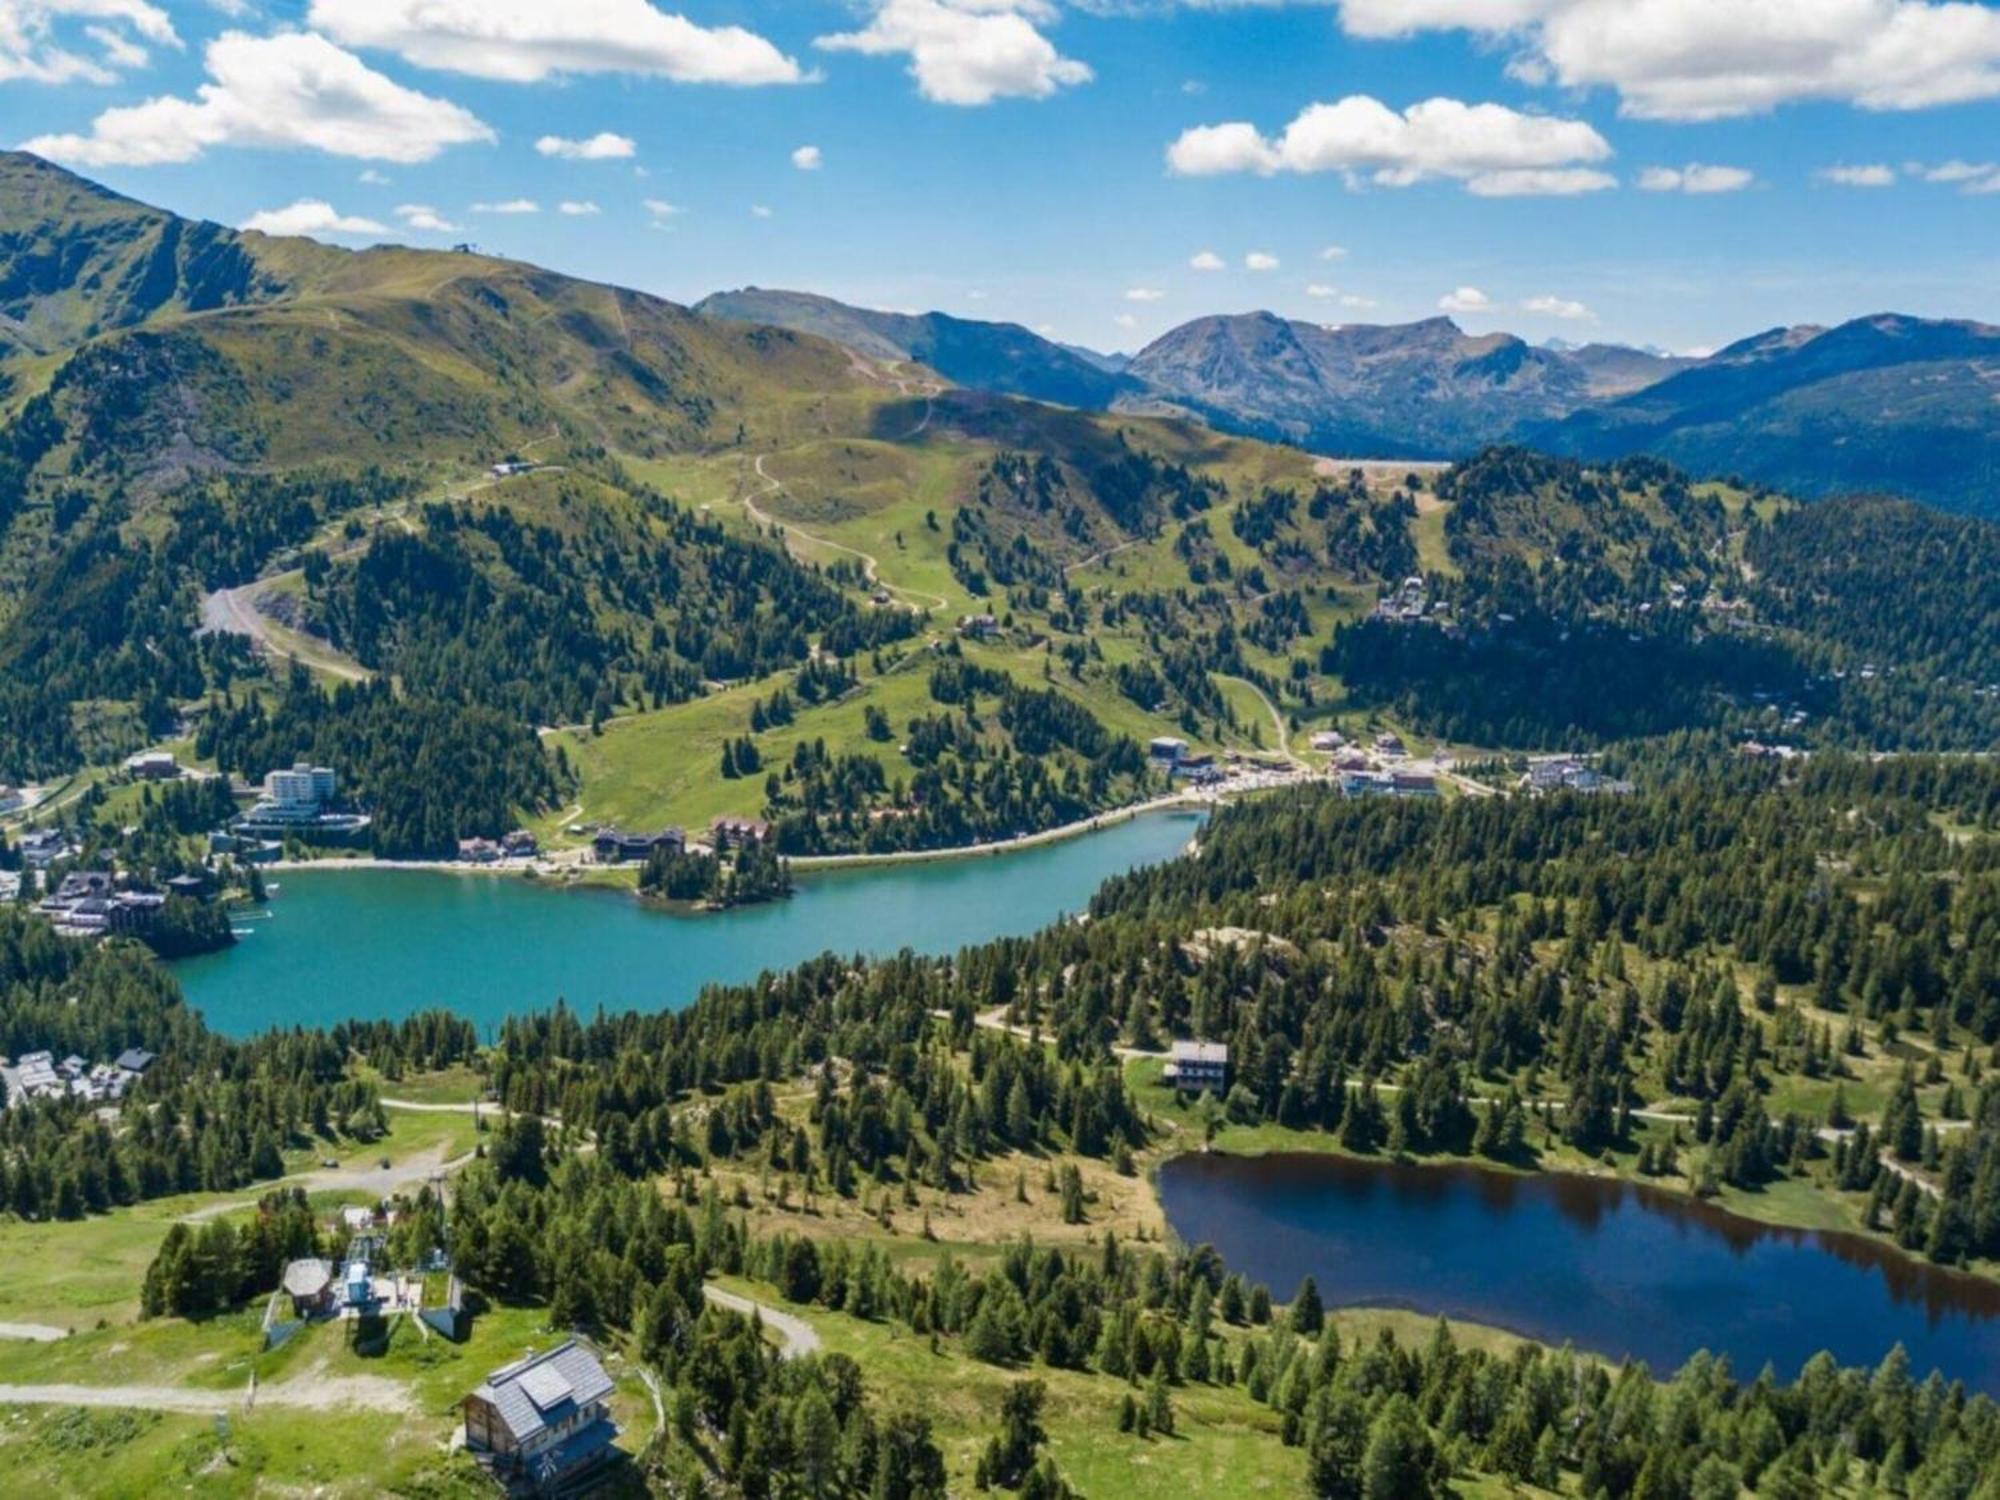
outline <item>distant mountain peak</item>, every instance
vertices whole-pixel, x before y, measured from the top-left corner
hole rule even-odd
[[[746,287],[740,291],[716,293],[700,301],[695,310],[704,316],[776,326],[828,338],[872,359],[922,363],[958,385],[1075,407],[1104,409],[1136,388],[1123,372],[1123,361],[1056,343],[1016,323],[967,319],[940,312],[909,314],[858,307],[812,293]]]

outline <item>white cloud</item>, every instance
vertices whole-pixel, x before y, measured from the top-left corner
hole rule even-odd
[[[1967,191],[1978,190],[1973,185],[1991,178],[2000,171],[2000,165],[1990,162],[1971,162],[1955,159],[1928,167],[1914,166],[1906,169],[1913,175],[1920,176],[1925,182],[1966,186]]]
[[[1253,251],[1246,254],[1244,261],[1245,268],[1252,272],[1263,273],[1277,271],[1280,267],[1280,260],[1269,252]]]
[[[666,219],[680,214],[683,210],[678,206],[667,200],[656,198],[648,198],[643,201],[643,206],[656,219]]]
[[[332,235],[379,235],[387,232],[386,226],[367,218],[340,214],[329,202],[316,199],[300,199],[287,207],[256,212],[242,223],[241,229],[279,236]]]
[[[1588,306],[1580,301],[1549,295],[1530,297],[1522,305],[1524,311],[1534,315],[1568,321],[1596,321],[1596,316]]]
[[[1522,44],[1511,70],[1524,81],[1578,88],[1605,86],[1619,93],[1622,113],[1646,119],[1703,120],[1757,113],[1806,98],[1844,101],[1872,110],[1912,109],[2000,96],[2000,9],[1966,0],[1558,0],[1339,0],[1342,25],[1353,35],[1396,38],[1427,30],[1461,29]]]
[[[1399,113],[1369,95],[1352,95],[1333,103],[1310,104],[1273,140],[1245,121],[1186,130],[1167,150],[1168,166],[1178,174],[1341,172],[1353,186],[1365,180],[1398,188],[1437,178],[1461,180],[1474,192],[1495,196],[1592,191],[1615,184],[1607,174],[1582,167],[1609,158],[1612,148],[1596,130],[1584,121],[1526,114],[1494,103],[1471,104],[1443,97],[1422,101]]]
[[[366,168],[358,174],[357,181],[365,185],[378,186],[390,185],[390,179],[378,170],[374,168]]]
[[[1115,316],[1114,321],[1121,329],[1129,330],[1136,329],[1138,319],[1130,313],[1122,313]]]
[[[416,65],[511,82],[537,82],[556,74],[639,73],[678,81],[746,85],[796,83],[804,77],[799,65],[762,36],[736,26],[704,27],[640,0],[367,0],[312,0],[308,24],[349,45],[390,50]]]
[[[100,113],[88,134],[42,135],[23,144],[26,151],[85,166],[144,165],[193,161],[211,147],[309,148],[337,155],[407,163],[429,160],[450,145],[495,139],[492,130],[462,107],[399,85],[319,36],[291,32],[262,38],[231,31],[209,44],[204,58],[210,81],[200,84],[194,100],[166,95]]]
[[[1226,269],[1226,264],[1222,258],[1213,251],[1203,250],[1190,257],[1189,267],[1199,272],[1219,272]]]
[[[773,217],[773,211],[768,205],[756,204],[749,209],[751,216],[762,219],[768,219]]]
[[[474,203],[471,211],[477,214],[509,216],[521,216],[538,214],[541,210],[538,202],[524,197],[507,200]]]
[[[1266,176],[1277,172],[1284,164],[1278,149],[1249,122],[1232,122],[1211,126],[1193,127],[1183,132],[1168,148],[1167,159],[1170,170],[1180,175],[1199,176],[1251,172]]]
[[[629,137],[607,131],[582,139],[572,139],[554,135],[544,135],[535,142],[535,149],[541,156],[576,161],[623,160],[636,156],[636,143]]]
[[[1439,299],[1438,308],[1449,314],[1478,314],[1494,311],[1494,305],[1491,300],[1483,291],[1471,286],[1461,286]]]
[[[602,211],[594,201],[586,200],[565,200],[558,205],[559,214],[572,217],[596,216]]]
[[[823,165],[822,149],[815,145],[805,145],[794,150],[790,157],[792,165],[798,170],[808,172],[818,171]]]
[[[1327,285],[1314,283],[1308,285],[1305,289],[1306,295],[1311,298],[1323,300],[1332,300],[1339,296],[1337,288]]]
[[[1137,303],[1151,303],[1163,300],[1166,294],[1160,289],[1144,287],[1132,287],[1124,293],[1125,300]]]
[[[142,41],[177,49],[183,45],[165,10],[147,0],[0,0],[0,83],[15,81],[61,84],[75,82],[112,83],[121,71],[145,66],[150,56]],[[87,56],[61,37],[61,23],[81,22],[82,37],[96,47],[98,56]]]
[[[100,48],[105,66],[113,69],[128,70],[143,68],[151,60],[149,51],[118,30],[99,24],[91,24],[84,27],[84,34]]]
[[[1048,98],[1064,87],[1088,83],[1095,75],[1085,63],[1064,56],[1036,27],[1057,18],[1052,0],[875,0],[875,12],[862,30],[820,36],[814,46],[872,56],[908,55],[908,69],[924,99],[955,105],[982,106],[1001,98]]]
[[[1351,293],[1342,293],[1338,300],[1341,306],[1352,309],[1369,309],[1378,306],[1376,300],[1362,295]]]
[[[423,204],[405,204],[395,207],[394,212],[407,228],[420,232],[447,233],[459,232],[459,226],[449,221],[432,206]]]
[[[1982,195],[2000,193],[2000,172],[1967,184],[1963,191],[1969,194]]]
[[[1871,164],[1837,165],[1820,170],[1816,175],[1820,180],[1836,185],[1859,188],[1886,188],[1894,185],[1897,179],[1896,169],[1886,164]]]
[[[1646,168],[1639,174],[1638,185],[1642,191],[1708,195],[1741,191],[1755,182],[1754,173],[1741,167],[1697,163],[1690,163],[1678,168],[1655,166]]]
[[[1493,198],[1544,196],[1576,196],[1615,188],[1618,180],[1607,172],[1583,168],[1559,168],[1535,169],[1523,168],[1477,174],[1466,181],[1466,190],[1477,196]]]
[[[1323,261],[1331,262],[1345,259],[1349,253],[1346,247],[1335,245],[1330,245],[1323,248],[1319,253],[1319,258]]]

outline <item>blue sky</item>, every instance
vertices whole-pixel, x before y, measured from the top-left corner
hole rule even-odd
[[[2000,319],[2000,6],[1926,0],[731,0],[0,0],[0,142],[31,145],[120,190],[192,216],[307,231],[342,244],[475,242],[486,249],[685,300],[741,284],[805,288],[876,306],[1014,319],[1070,341],[1130,349],[1192,315],[1263,307],[1315,321],[1404,321],[1448,311],[1470,329],[1699,348],[1774,325],[1890,311]]]

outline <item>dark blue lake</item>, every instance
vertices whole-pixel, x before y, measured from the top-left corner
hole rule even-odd
[[[1920,1373],[1935,1368],[1973,1388],[2000,1396],[2000,1283],[1920,1263],[1861,1236],[1769,1227],[1682,1197],[1618,1181],[1559,1174],[1515,1176],[1460,1165],[1412,1166],[1306,1153],[1253,1158],[1194,1154],[1161,1167],[1158,1186],[1169,1222],[1183,1242],[1214,1244],[1229,1264],[1287,1301],[1310,1273],[1328,1304],[1401,1307],[1504,1328],[1547,1342],[1643,1360],[1658,1374],[1669,1373],[1699,1349],[1728,1355],[1739,1377],[1750,1379],[1768,1362],[1788,1380],[1814,1352],[1828,1348],[1842,1365],[1873,1366],[1900,1340]]]

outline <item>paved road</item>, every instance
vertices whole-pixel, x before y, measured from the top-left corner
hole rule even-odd
[[[703,1285],[704,1298],[713,1304],[745,1316],[755,1316],[779,1338],[783,1358],[792,1359],[818,1352],[823,1345],[819,1334],[801,1318],[771,1306],[711,1285]]]
[[[795,869],[804,869],[920,862],[998,854],[1061,841],[1159,810],[1209,805],[1214,799],[1195,792],[1170,794],[1106,812],[1053,829],[977,844],[876,854],[793,856],[786,861]]]

